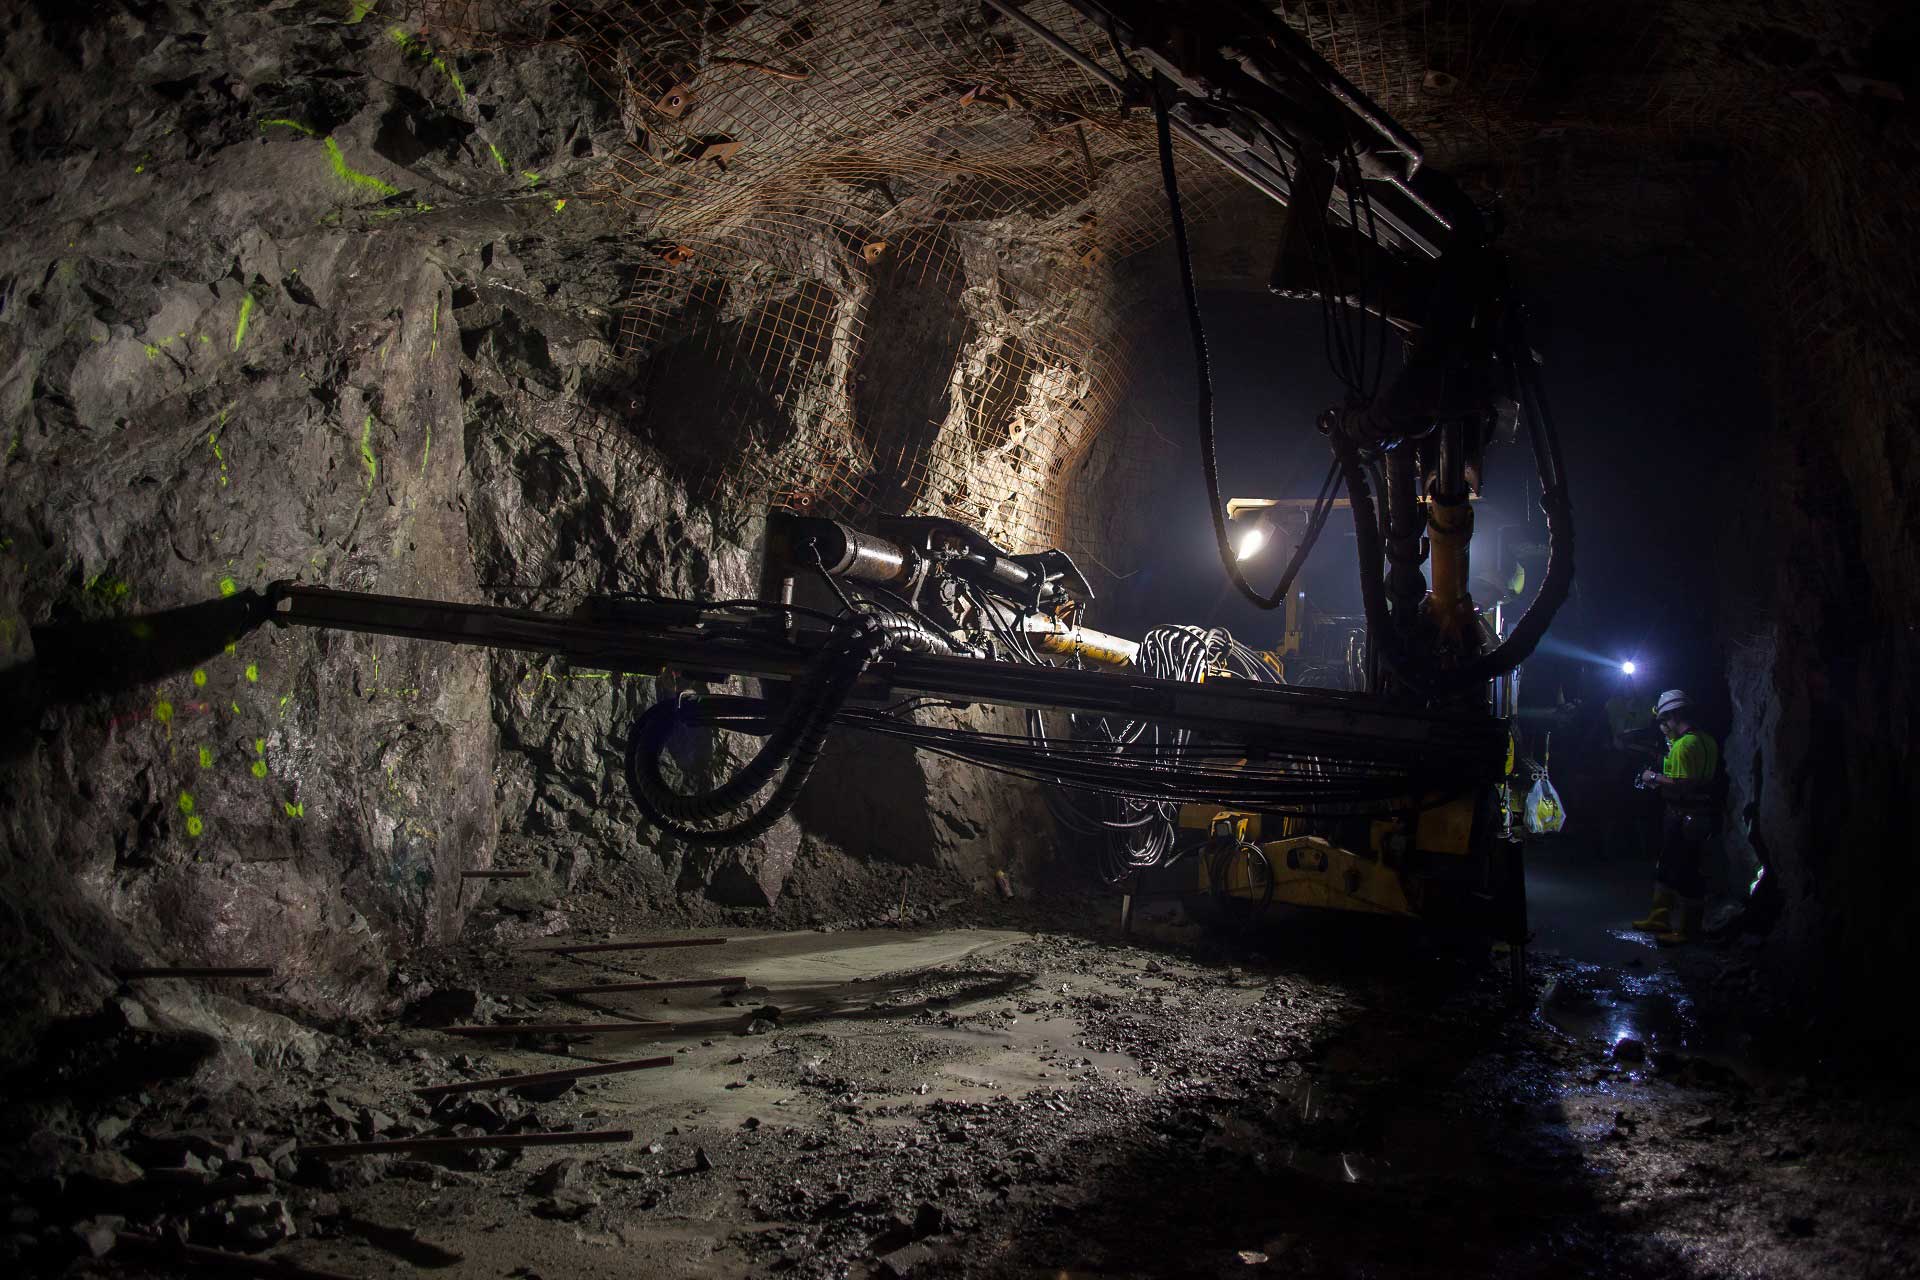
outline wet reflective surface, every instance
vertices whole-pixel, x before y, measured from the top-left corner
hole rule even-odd
[[[432,1132],[437,1117],[408,1093],[419,1084],[650,1054],[672,1054],[673,1068],[611,1076],[539,1101],[498,1097],[460,1123],[633,1130],[632,1143],[571,1154],[526,1153],[449,1167],[418,1159],[296,1171],[280,1189],[299,1231],[286,1255],[343,1274],[387,1274],[419,1230],[448,1277],[1121,1277],[1278,1275],[1346,1280],[1600,1276],[1621,1280],[1913,1275],[1920,1266],[1920,1122],[1913,1099],[1755,1057],[1743,1017],[1754,977],[1738,945],[1658,951],[1619,927],[1646,906],[1636,870],[1580,861],[1569,848],[1535,862],[1539,936],[1530,988],[1515,993],[1500,955],[1389,922],[1299,912],[1256,935],[1177,948],[1129,941],[1091,911],[1049,926],[740,934],[723,949],[582,957],[486,952],[461,957],[457,972],[505,998],[504,1017],[659,1018],[609,1042],[460,1044],[432,1028],[390,1029],[340,1042],[325,1060],[216,1099],[166,1096],[135,1118],[143,1130],[258,1131],[269,1148],[361,1106],[382,1112],[390,1132]],[[554,1005],[511,996],[555,980],[697,977],[718,967],[751,980],[748,990],[617,993]]]

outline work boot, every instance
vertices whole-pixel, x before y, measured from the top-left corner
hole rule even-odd
[[[1656,934],[1655,941],[1661,945],[1680,945],[1693,941],[1700,933],[1704,909],[1704,900],[1699,898],[1687,898],[1678,900],[1678,906],[1672,917],[1673,923],[1669,930]]]
[[[1630,927],[1635,931],[1662,933],[1670,930],[1673,926],[1671,915],[1673,908],[1679,900],[1673,892],[1662,887],[1656,887],[1653,897],[1653,906],[1647,916],[1632,922]]]

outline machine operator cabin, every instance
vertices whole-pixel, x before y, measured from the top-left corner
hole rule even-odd
[[[743,0],[109,0],[24,6],[6,21],[0,311],[0,986],[1,1256],[23,1276],[1004,1277],[1906,1276],[1920,1269],[1914,1032],[1885,996],[1913,968],[1917,534],[1899,495],[1920,371],[1920,257],[1899,229],[1920,194],[1920,25],[1902,4],[1638,0],[1606,8],[1476,0]]]

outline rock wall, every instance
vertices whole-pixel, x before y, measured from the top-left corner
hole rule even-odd
[[[1910,112],[1886,121],[1849,113],[1829,122],[1781,165],[1767,189],[1781,196],[1752,210],[1753,253],[1768,255],[1769,269],[1752,277],[1756,309],[1769,317],[1773,434],[1725,504],[1730,517],[1725,555],[1728,675],[1735,716],[1727,744],[1729,853],[1737,875],[1764,860],[1778,880],[1780,919],[1767,951],[1781,984],[1816,1027],[1910,1039],[1913,1029],[1885,1016],[1881,983],[1920,964],[1913,919],[1920,906],[1912,818],[1920,799],[1913,745],[1920,718],[1920,524],[1904,488],[1913,459],[1919,401],[1920,260],[1904,230],[1917,196],[1911,166],[1920,151]]]
[[[595,884],[637,917],[697,902],[764,908],[785,897],[830,914],[838,886],[899,863],[931,866],[960,887],[1037,869],[1051,852],[1051,828],[1031,789],[845,741],[830,772],[869,783],[812,797],[802,815],[744,850],[686,850],[638,828],[617,771],[627,723],[663,691],[658,683],[478,651],[336,633],[258,630],[150,684],[51,683],[50,623],[130,618],[291,579],[359,590],[565,609],[593,590],[724,597],[752,594],[765,494],[715,481],[695,395],[679,441],[633,431],[635,385],[615,314],[646,231],[579,192],[626,136],[618,113],[564,49],[460,57],[360,6],[170,3],[10,10],[0,108],[7,121],[0,280],[0,664],[12,702],[0,781],[0,991],[30,1016],[7,1023],[0,1062],[19,1058],[46,1017],[98,1003],[115,963],[268,964],[277,972],[251,998],[303,1015],[356,1016],[384,1002],[396,958],[457,935],[479,896],[460,876],[502,858],[544,868],[553,895]],[[939,333],[965,321],[957,295],[926,316],[926,299],[896,298],[899,323]],[[747,428],[775,441],[806,421],[804,400],[769,402]],[[740,743],[701,742],[686,765],[697,780],[737,763]],[[213,1017],[207,998],[151,996],[186,1022]],[[896,425],[876,403],[869,424]]]
[[[0,509],[0,602],[10,676],[42,674],[62,653],[35,652],[32,624],[150,613],[291,578],[387,593],[472,598],[478,582],[467,527],[465,424],[453,290],[457,259],[535,215],[528,207],[453,186],[441,169],[463,130],[427,93],[450,93],[439,68],[381,30],[289,8],[105,5],[52,21],[30,8],[9,18],[7,241],[0,251],[0,367],[5,386],[5,490]],[[42,1012],[107,989],[106,963],[269,964],[277,971],[266,999],[332,1016],[362,1012],[380,995],[394,953],[451,937],[461,925],[461,870],[490,863],[497,834],[489,663],[484,654],[360,637],[262,630],[154,683],[38,710],[16,702],[0,796],[8,997]],[[538,164],[534,140],[501,138]]]

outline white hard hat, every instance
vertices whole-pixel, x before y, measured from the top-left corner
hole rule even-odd
[[[1655,717],[1663,717],[1680,709],[1691,707],[1693,701],[1685,691],[1678,689],[1672,689],[1661,694],[1653,709]]]

